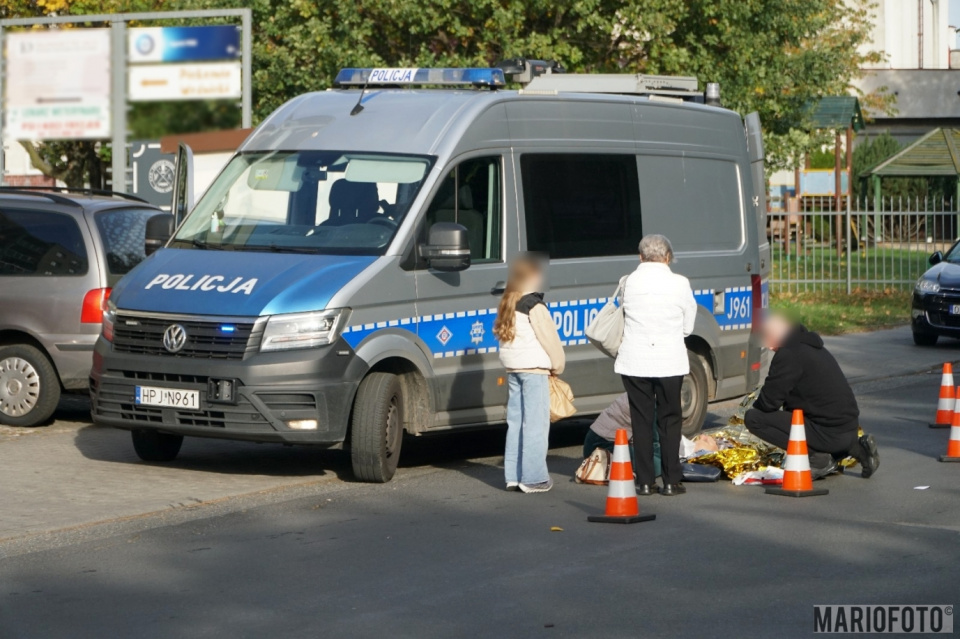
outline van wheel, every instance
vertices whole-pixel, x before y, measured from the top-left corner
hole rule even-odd
[[[163,433],[149,430],[132,430],[131,434],[134,448],[140,460],[151,462],[169,462],[176,458],[182,446],[183,436]]]
[[[690,369],[690,373],[684,377],[681,390],[682,424],[682,434],[689,438],[694,437],[702,428],[706,416],[709,391],[708,386],[708,378],[707,363],[704,358],[693,352],[687,350]]]
[[[56,409],[60,398],[61,390],[59,379],[54,367],[44,353],[32,345],[24,344],[15,344],[0,347],[0,423],[15,426],[35,426],[43,423],[49,419]]]
[[[378,483],[388,482],[394,475],[397,468],[403,437],[403,396],[399,378],[394,374],[376,372],[368,375],[360,384],[353,407],[350,443],[352,466],[355,477],[360,481]]]

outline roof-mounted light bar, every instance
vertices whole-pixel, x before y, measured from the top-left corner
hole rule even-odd
[[[346,87],[416,85],[491,87],[495,88],[504,87],[506,83],[503,71],[497,68],[347,68],[340,71],[335,80],[335,86]]]

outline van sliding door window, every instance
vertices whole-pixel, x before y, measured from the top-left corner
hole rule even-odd
[[[587,155],[579,154],[523,154],[520,160],[528,249],[546,253],[553,259],[635,254],[642,235],[640,199],[635,155]]]
[[[684,156],[640,155],[638,161],[643,188],[643,202],[649,231],[663,234],[670,238],[676,251],[700,251],[739,250],[744,240],[740,178],[736,162],[725,160]]]
[[[436,222],[455,222],[467,228],[472,262],[501,262],[502,213],[501,206],[502,198],[501,157],[482,157],[464,161],[448,173],[427,210],[425,232]]]

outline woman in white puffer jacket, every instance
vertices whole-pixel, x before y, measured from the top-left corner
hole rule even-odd
[[[656,421],[661,445],[663,487],[660,494],[671,496],[685,492],[679,458],[682,422],[681,391],[683,377],[690,372],[684,338],[693,331],[696,312],[696,303],[688,279],[672,272],[669,266],[674,257],[669,239],[661,235],[647,235],[641,241],[639,247],[641,264],[626,280],[623,296],[625,322],[623,339],[615,364],[615,372],[621,375],[629,398],[634,443],[638,494],[649,495],[656,491],[653,461],[653,428]]]

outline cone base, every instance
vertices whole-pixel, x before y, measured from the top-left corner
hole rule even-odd
[[[785,490],[781,488],[769,487],[765,489],[765,493],[774,495],[796,497],[820,496],[829,494],[829,489],[793,490]]]
[[[928,426],[933,429],[946,429],[951,427],[951,425],[949,424],[929,423]]]
[[[612,523],[629,524],[655,520],[656,516],[654,513],[649,515],[621,516],[610,516],[604,515],[588,516],[588,522],[603,523]]]
[[[960,457],[956,457],[948,456],[944,455],[946,456],[940,456],[939,459],[940,462],[955,462],[960,463]]]

